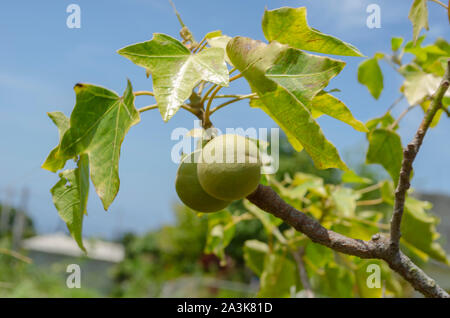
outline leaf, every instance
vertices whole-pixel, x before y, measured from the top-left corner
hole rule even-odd
[[[383,75],[380,67],[378,63],[378,59],[374,57],[374,58],[367,59],[360,64],[358,68],[358,82],[366,86],[371,94],[375,99],[379,98],[383,89]]]
[[[353,217],[355,213],[356,207],[356,201],[361,197],[352,189],[344,187],[338,187],[331,193],[331,197],[335,204],[337,209],[343,216],[348,217]]]
[[[294,48],[316,52],[328,54],[352,56],[363,56],[359,50],[352,45],[342,41],[336,38],[309,27],[307,21],[307,11],[306,7],[294,8],[283,7],[275,10],[266,10],[263,17],[262,26],[265,37],[270,42],[277,41],[283,44],[287,44]]]
[[[391,38],[391,47],[392,51],[398,51],[403,43],[404,39],[400,37],[395,37]]]
[[[77,84],[74,89],[76,94],[76,104],[70,118],[70,127],[64,135],[59,148],[59,157],[67,159],[86,153],[89,157],[91,179],[106,211],[117,194],[120,185],[118,170],[121,145],[129,129],[140,121],[140,116],[134,105],[134,97],[131,85],[129,81],[123,97],[119,97],[116,93],[101,87],[88,84]]]
[[[448,263],[447,257],[445,251],[440,244],[436,241],[440,235],[436,230],[436,226],[439,222],[439,219],[427,212],[433,206],[428,202],[419,200],[412,197],[407,197],[405,207],[404,214],[401,226],[402,238],[416,248],[427,254],[434,259],[444,263]]]
[[[280,252],[268,254],[267,253],[264,264],[264,270],[260,277],[260,289],[257,297],[266,298],[270,298],[275,297],[279,298],[284,297],[290,297],[290,292],[292,287],[296,288],[298,284],[297,283],[298,277],[295,263]]]
[[[321,57],[316,57],[274,42],[268,45],[248,38],[237,37],[232,39],[227,46],[227,52],[232,62],[241,72],[247,80],[252,88],[259,96],[261,100],[252,100],[251,105],[255,107],[259,107],[269,115],[285,132],[290,142],[298,152],[304,147],[312,158],[315,164],[319,169],[334,168],[348,169],[342,161],[336,149],[325,137],[320,127],[313,118],[309,110],[303,103],[312,98],[326,86],[329,80],[338,70],[341,64],[337,61]],[[313,66],[317,67],[317,72],[312,74]]]
[[[160,111],[164,121],[168,121],[178,110],[184,102],[191,94],[194,87],[202,80],[208,81],[223,86],[228,86],[229,78],[228,70],[224,61],[224,53],[223,49],[217,48],[207,48],[198,53],[193,55],[181,42],[167,35],[155,33],[152,40],[131,45],[119,50],[119,54],[131,60],[132,62],[149,70],[152,75],[155,97]]]
[[[225,249],[229,244],[234,236],[235,231],[235,227],[231,213],[227,211],[223,211],[208,215],[208,232],[207,241],[205,247],[205,254],[213,254],[217,256],[220,260],[222,265],[226,265],[225,253]]]
[[[64,168],[66,160],[58,157],[58,153],[61,141],[65,133],[69,129],[70,123],[69,118],[60,112],[53,112],[47,114],[53,122],[54,122],[58,129],[59,133],[59,142],[58,146],[53,149],[48,156],[46,160],[42,166],[42,168],[48,170],[52,172],[56,172]]]
[[[328,263],[325,267],[325,275],[321,279],[321,292],[329,297],[344,298],[349,298],[353,297],[353,293],[354,279],[353,275],[346,269],[342,266],[338,265],[334,263]]]
[[[352,183],[365,184],[369,184],[373,181],[370,179],[362,177],[357,174],[352,170],[348,170],[343,173],[341,177],[343,183]]]
[[[213,38],[208,38],[207,43],[208,41],[209,46],[213,48],[220,48],[224,50],[224,56],[225,60],[228,64],[233,65],[226,52],[226,48],[228,43],[232,38],[226,35],[220,35],[222,36],[211,37]]]
[[[389,111],[388,113],[387,113],[381,117],[376,118],[369,120],[366,124],[366,126],[370,132],[377,128],[389,128],[395,121],[395,120],[390,113]],[[394,127],[394,131],[396,128],[398,127]]]
[[[304,105],[309,104],[312,99],[327,86],[330,80],[341,72],[345,65],[345,63],[341,61],[324,57],[309,54],[296,49],[292,49],[288,48],[281,53],[272,67],[266,71],[266,76],[278,84],[293,95]]]
[[[329,94],[322,91],[313,98],[311,102],[308,106],[312,112],[315,111],[317,115],[313,117],[318,118],[320,114],[325,114],[343,122],[349,125],[358,131],[363,132],[369,132],[365,125],[354,117],[351,112],[344,103],[337,98]]]
[[[267,244],[263,242],[255,240],[247,240],[244,244],[243,250],[243,254],[246,265],[258,276],[262,276],[261,275],[264,269],[264,260],[269,251],[269,248]]]
[[[398,182],[401,166],[403,154],[400,136],[393,131],[382,128],[377,128],[369,135],[369,147],[366,158],[366,162],[369,164],[379,164],[383,166],[385,170],[389,173],[396,187]]]
[[[429,31],[428,18],[427,0],[414,0],[409,12],[409,18],[412,23],[413,27],[413,41],[415,44],[419,37],[421,30],[424,28]]]
[[[409,105],[415,105],[420,103],[426,98],[432,96],[440,85],[441,79],[432,74],[426,73],[420,70],[409,68],[405,66],[400,69],[400,71],[405,78],[403,86],[402,85],[403,92],[408,101]]]
[[[81,155],[76,169],[66,170],[60,173],[60,181],[50,190],[53,198],[53,202],[60,216],[67,226],[72,236],[75,240],[80,248],[86,253],[86,250],[83,244],[82,235],[82,228],[83,214],[86,213],[86,208],[89,189],[89,160],[87,155]]]
[[[222,36],[222,31],[220,30],[216,30],[214,31],[209,32],[205,35],[205,39],[209,39],[217,37]]]

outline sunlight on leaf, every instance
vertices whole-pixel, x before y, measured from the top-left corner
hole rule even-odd
[[[202,80],[207,81],[223,86],[228,86],[229,76],[224,57],[224,50],[220,48],[207,48],[198,53],[193,55],[181,42],[167,35],[155,33],[152,40],[131,45],[119,50],[118,53],[127,58],[137,65],[141,66],[150,71],[152,75],[155,97],[160,111],[164,121],[168,121],[178,110],[185,100],[187,100],[191,94],[194,87]]]
[[[70,158],[80,154],[88,154],[90,163],[90,175],[97,192],[106,211],[117,194],[120,185],[118,170],[121,145],[129,129],[140,121],[140,116],[134,105],[134,97],[131,85],[129,81],[123,97],[119,97],[116,93],[101,87],[88,84],[78,84],[74,87],[76,94],[76,104],[70,119],[70,127],[63,137],[59,151],[60,156],[64,158]]]
[[[273,41],[277,41],[283,44],[287,44],[295,48],[305,50],[327,54],[351,56],[363,56],[361,52],[351,44],[342,41],[332,36],[320,32],[309,27],[307,21],[307,11],[306,7],[294,8],[283,7],[278,9],[265,11],[262,24],[264,35],[269,42]]]

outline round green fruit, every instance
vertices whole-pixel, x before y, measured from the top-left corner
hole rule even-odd
[[[216,137],[203,147],[201,159],[197,166],[198,178],[201,186],[209,195],[222,200],[231,201],[240,199],[245,197],[254,191],[257,187],[259,183],[261,175],[261,161],[259,151],[255,142],[239,135],[227,134]]]
[[[181,201],[190,208],[200,212],[215,212],[221,210],[230,204],[230,202],[218,199],[211,196],[204,191],[199,182],[197,174],[197,162],[200,155],[200,151],[195,151],[184,158],[181,163],[178,169],[175,183],[176,191]]]

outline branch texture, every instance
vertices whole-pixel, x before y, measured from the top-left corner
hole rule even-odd
[[[325,228],[316,220],[297,210],[288,204],[269,186],[259,185],[255,192],[254,192],[247,197],[248,200],[263,210],[274,215],[304,234],[314,242],[328,247],[338,252],[356,256],[366,259],[383,259],[389,264],[390,268],[397,272],[417,290],[427,297],[439,297],[446,298],[450,296],[419,268],[405,255],[399,251],[393,253],[389,246],[389,241],[386,237],[376,234],[371,241],[366,241],[350,238]]]
[[[405,201],[407,192],[410,187],[410,178],[412,170],[412,165],[422,144],[425,135],[437,112],[442,106],[442,100],[450,84],[450,61],[449,59],[446,72],[440,85],[433,97],[432,102],[422,122],[413,139],[404,150],[403,155],[403,160],[397,187],[395,193],[395,199],[393,215],[391,222],[391,248],[399,250],[399,242],[401,235],[400,227],[404,210]]]
[[[450,60],[448,60],[447,70],[443,79],[421,124],[412,142],[404,149],[402,165],[399,181],[395,193],[394,211],[391,223],[391,234],[390,238],[377,234],[372,237],[371,241],[366,241],[350,238],[325,228],[316,220],[297,210],[285,202],[271,187],[259,185],[255,192],[249,195],[247,199],[263,210],[283,220],[298,231],[304,234],[314,242],[329,247],[335,251],[368,259],[381,259],[387,262],[391,269],[397,272],[417,290],[427,297],[450,298],[449,294],[438,285],[429,277],[405,255],[399,250],[399,242],[401,235],[400,229],[407,191],[410,186],[410,178],[413,162],[422,144],[425,135],[435,115],[442,106],[442,100],[450,85]]]

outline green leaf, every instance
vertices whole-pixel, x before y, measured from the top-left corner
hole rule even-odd
[[[373,181],[370,179],[362,177],[357,174],[352,170],[348,170],[343,173],[341,177],[343,183],[354,183],[365,184],[369,184]]]
[[[393,37],[391,40],[391,45],[392,51],[398,51],[403,43],[404,39],[400,37]]]
[[[237,37],[232,39],[227,46],[227,53],[233,63],[241,72],[247,80],[254,91],[259,95],[260,99],[252,100],[251,105],[262,109],[283,129],[294,148],[299,152],[303,146],[312,158],[316,166],[320,169],[333,168],[348,169],[342,161],[336,149],[325,137],[320,127],[315,121],[307,107],[303,103],[311,99],[326,86],[330,78],[340,70],[341,62],[321,57],[313,56],[274,42],[268,45],[248,38]],[[317,67],[317,74],[313,73],[313,66]]]
[[[220,30],[216,30],[214,31],[209,32],[205,35],[205,39],[209,39],[217,37],[222,36],[222,31]]]
[[[277,298],[290,296],[291,288],[297,289],[298,282],[298,277],[295,263],[280,252],[268,254],[267,253],[264,264],[264,270],[260,277],[260,289],[257,297],[266,298],[278,297]]]
[[[47,114],[57,127],[59,132],[59,142],[58,146],[53,149],[48,156],[46,160],[42,166],[42,168],[48,170],[52,172],[56,172],[64,168],[66,161],[58,156],[59,149],[62,138],[67,130],[69,129],[70,123],[69,118],[60,112],[53,112]]]
[[[349,188],[343,187],[338,187],[331,193],[331,197],[335,204],[337,209],[343,216],[348,217],[353,217],[355,213],[356,207],[356,202],[360,197],[354,190]]]
[[[379,128],[370,133],[369,140],[369,147],[366,158],[366,162],[369,164],[379,164],[383,166],[386,171],[390,174],[395,185],[397,185],[402,162],[403,154],[400,136],[393,131],[383,128]]]
[[[208,81],[223,86],[228,86],[229,78],[228,70],[224,58],[224,53],[223,49],[217,48],[207,48],[198,53],[193,55],[181,42],[167,35],[161,34],[155,34],[152,40],[128,46],[119,50],[119,54],[131,60],[132,62],[149,70],[152,75],[155,97],[160,111],[164,121],[168,121],[178,110],[184,102],[191,94],[194,87],[202,80]]]
[[[383,89],[383,75],[380,67],[378,63],[378,59],[374,57],[374,58],[367,59],[360,64],[358,68],[358,82],[366,86],[371,94],[375,99],[378,99]]]
[[[353,297],[353,293],[354,279],[353,275],[346,269],[344,267],[334,263],[328,263],[325,267],[325,275],[321,279],[321,290],[323,294],[329,297],[344,298],[349,298]]]
[[[246,264],[257,276],[261,276],[264,269],[264,262],[265,258],[269,251],[269,247],[266,243],[256,240],[247,240],[244,245],[243,250],[244,259]]]
[[[377,128],[389,128],[395,121],[395,120],[390,113],[389,111],[388,113],[387,113],[381,117],[376,118],[369,120],[366,124],[366,126],[370,132]],[[394,127],[395,130],[398,127]]]
[[[440,85],[441,79],[432,74],[425,73],[419,69],[406,65],[399,70],[405,78],[402,88],[404,94],[408,101],[409,105],[415,105],[421,103],[426,98],[432,96]]]
[[[86,252],[82,238],[82,226],[83,216],[86,212],[86,208],[89,189],[89,158],[85,155],[81,155],[76,169],[66,170],[60,173],[60,181],[50,190],[53,198],[53,202],[60,216],[67,226],[72,236],[82,250]]]
[[[89,156],[91,179],[106,211],[118,193],[120,183],[118,169],[121,145],[129,129],[140,121],[140,116],[134,105],[134,97],[131,85],[129,81],[123,97],[119,97],[116,93],[101,87],[88,84],[77,84],[74,89],[76,94],[76,104],[70,118],[70,127],[64,135],[58,153],[61,158],[69,159],[78,155],[85,154]]]
[[[263,17],[262,26],[265,37],[270,42],[277,41],[283,44],[287,44],[292,47],[304,50],[329,54],[351,56],[363,56],[359,50],[352,45],[342,41],[336,38],[309,27],[307,21],[307,11],[306,7],[294,8],[283,7],[275,10],[266,10]]]
[[[215,213],[208,215],[208,232],[207,241],[205,247],[205,254],[213,254],[217,256],[220,260],[222,265],[226,265],[225,253],[225,249],[229,244],[234,236],[235,230],[235,226],[231,213],[227,211],[223,211]]]
[[[309,54],[296,49],[288,49],[283,51],[278,57],[273,66],[266,71],[266,76],[270,79],[278,84],[293,95],[304,105],[309,104],[312,99],[328,85],[329,81],[341,72],[345,65],[345,63],[341,61],[324,57]]]
[[[405,205],[404,215],[401,226],[402,238],[406,241],[432,258],[439,261],[446,263],[448,262],[445,251],[440,244],[436,241],[440,235],[436,230],[436,226],[439,222],[439,219],[427,212],[433,206],[428,202],[419,200],[412,197],[407,197]]]
[[[351,112],[344,103],[337,98],[329,94],[322,91],[313,98],[311,102],[308,106],[313,114],[314,110],[316,113],[315,118],[319,117],[321,114],[325,114],[343,122],[349,125],[358,131],[363,132],[369,132],[365,125],[354,117]]]
[[[415,44],[419,37],[421,30],[424,28],[429,31],[428,18],[427,0],[414,0],[409,12],[409,18],[412,23],[413,27],[413,41]]]
[[[226,52],[226,48],[228,43],[232,38],[226,35],[220,35],[222,36],[211,37],[213,38],[208,38],[207,43],[208,41],[209,46],[213,48],[220,48],[224,50],[224,56],[225,60],[228,64],[233,65]]]

